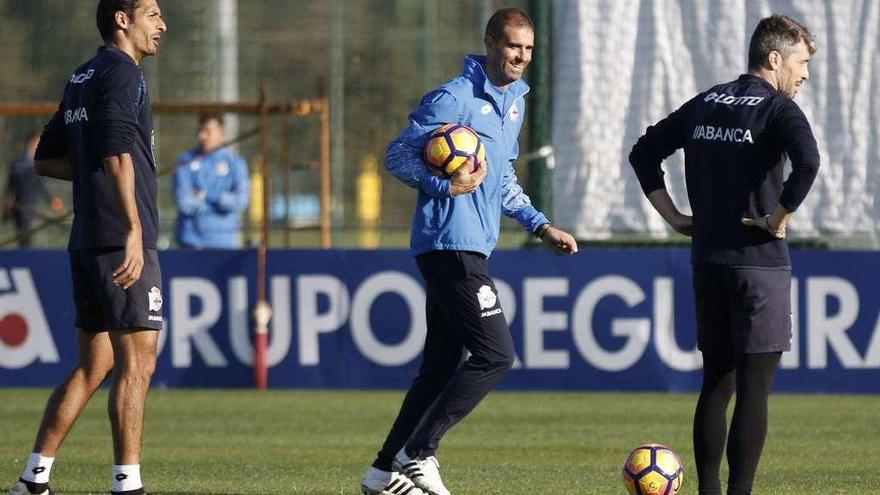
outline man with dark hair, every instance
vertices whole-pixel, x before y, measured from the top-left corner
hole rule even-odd
[[[37,173],[73,182],[74,218],[68,247],[73,281],[79,361],[67,379],[51,394],[32,451],[20,480],[10,490],[9,495],[50,494],[49,477],[56,453],[91,396],[110,373],[113,377],[108,406],[114,449],[114,461],[111,494],[139,495],[144,493],[139,468],[145,399],[155,365],[158,331],[162,326],[161,277],[156,250],[158,224],[156,171],[153,153],[153,126],[146,80],[139,64],[144,57],[155,54],[166,26],[156,0],[100,0],[95,18],[105,43],[91,60],[77,68],[67,83],[59,109],[44,128],[36,154]]]
[[[808,63],[816,48],[808,29],[786,16],[776,15],[761,20],[751,39],[749,73],[699,94],[663,120],[648,129],[633,148],[630,159],[643,190],[653,206],[675,231],[692,237],[692,259],[699,348],[703,357],[703,382],[694,418],[693,436],[700,495],[720,495],[722,491],[719,472],[726,442],[729,468],[728,495],[750,494],[766,435],[768,398],[781,353],[791,349],[791,263],[784,239],[789,218],[805,198],[818,172],[819,155],[809,122],[793,99],[808,76]],[[680,148],[684,149],[687,190],[693,217],[680,213],[665,189],[661,161]],[[735,390],[737,399],[729,432],[725,412]],[[792,172],[784,179],[786,157],[791,160]]]
[[[222,146],[225,138],[225,129],[222,114],[208,114],[200,117],[198,134],[199,146],[179,156],[173,182],[173,192],[178,211],[175,237],[180,247],[197,249],[206,248],[220,248],[232,249],[240,247],[240,214],[249,205],[250,183],[247,165],[241,156]]]
[[[569,234],[551,225],[545,216],[534,208],[518,183],[513,166],[518,154],[517,139],[523,120],[527,84],[520,79],[532,56],[535,35],[528,15],[519,9],[503,9],[493,15],[486,33],[484,40],[486,56],[466,55],[463,74],[424,96],[420,104],[410,115],[409,126],[389,145],[385,159],[386,169],[404,183],[419,190],[411,233],[411,251],[426,282],[427,335],[422,364],[381,450],[361,481],[362,492],[371,495],[448,495],[435,454],[445,433],[472,411],[503,377],[514,362],[513,342],[488,269],[488,259],[497,242],[501,213],[514,219],[561,255],[577,252],[576,242]],[[472,158],[447,179],[430,174],[423,160],[423,149],[433,130],[447,123],[465,124],[478,132],[486,149],[486,163],[475,163]]]
[[[52,211],[56,213],[60,212],[63,207],[63,202],[60,197],[50,194],[42,180],[37,176],[34,165],[34,157],[39,140],[39,133],[31,135],[26,141],[22,155],[10,163],[9,174],[3,196],[3,220],[12,219],[15,225],[20,247],[30,247],[32,242],[32,235],[31,231],[34,227],[34,221],[38,213],[38,207],[37,200],[42,198],[49,201]]]

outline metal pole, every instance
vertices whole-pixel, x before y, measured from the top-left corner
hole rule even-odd
[[[479,0],[477,6],[476,33],[478,33],[478,46],[482,47],[486,26],[493,12],[492,5],[492,0]]]
[[[260,221],[260,241],[257,251],[257,262],[256,285],[257,302],[254,312],[255,328],[254,351],[254,382],[257,389],[267,389],[268,376],[266,362],[266,353],[268,345],[268,322],[271,315],[271,310],[266,298],[266,269],[268,241],[269,194],[268,183],[268,124],[269,110],[267,98],[265,81],[263,79],[260,86],[259,125],[260,131],[260,152],[259,171],[262,183],[262,193],[263,209]]]
[[[423,88],[427,89],[436,85],[437,61],[437,56],[436,51],[437,29],[439,14],[439,2],[432,0],[423,0],[423,22],[421,42],[421,58],[423,65],[422,72]]]
[[[289,145],[288,141],[289,129],[289,114],[284,114],[282,121],[281,138],[281,146],[283,181],[283,197],[284,217],[283,240],[285,249],[290,247],[290,203],[290,176],[292,169],[289,158]]]
[[[544,0],[529,0],[528,6],[535,25],[535,45],[533,51],[533,59],[529,68],[528,81],[531,87],[529,115],[529,149],[531,157],[528,166],[529,173],[528,186],[528,193],[535,207],[549,215],[552,215],[552,143],[551,139],[552,89],[551,69],[552,39],[551,33],[552,9],[552,2]]]
[[[225,102],[234,102],[239,100],[238,61],[239,56],[238,47],[238,0],[219,0],[217,7],[217,30],[219,38],[216,55],[218,63],[219,100]],[[225,125],[228,135],[236,136],[239,128],[239,117],[236,113],[225,118]]]
[[[345,19],[346,5],[345,0],[334,0],[332,7],[330,60],[329,99],[331,105],[329,117],[329,124],[332,130],[329,134],[331,152],[330,156],[331,162],[332,192],[331,203],[333,221],[337,226],[342,225],[344,220],[345,174],[345,28]]]
[[[331,192],[330,131],[330,113],[327,99],[325,99],[320,115],[321,124],[320,127],[320,151],[321,161],[320,180],[321,184],[320,193],[320,198],[321,218],[320,222],[321,236],[321,247],[326,249],[331,247],[331,234],[330,199]]]

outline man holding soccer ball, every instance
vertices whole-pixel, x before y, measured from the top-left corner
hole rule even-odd
[[[523,122],[527,85],[521,78],[531,59],[535,27],[526,12],[508,7],[495,12],[488,23],[484,40],[487,56],[466,55],[463,74],[424,96],[419,106],[409,115],[410,123],[389,146],[384,163],[390,173],[419,192],[411,233],[411,251],[426,282],[426,313],[428,329],[422,365],[405,398],[381,451],[362,479],[362,491],[367,494],[447,495],[451,492],[443,485],[435,455],[443,435],[475,408],[513,365],[514,356],[512,340],[488,268],[488,258],[497,243],[501,213],[513,218],[561,255],[578,251],[574,237],[550,224],[545,215],[535,209],[517,182],[513,167],[518,154],[517,138]],[[449,123],[464,124],[477,132],[486,150],[486,163],[475,163],[472,157],[448,178],[432,174],[425,165],[423,150],[433,130]]]
[[[749,50],[749,73],[698,95],[656,125],[649,127],[629,156],[643,190],[656,210],[679,233],[693,237],[692,258],[699,348],[703,356],[703,382],[693,424],[694,448],[700,495],[722,495],[719,471],[726,443],[729,468],[727,495],[750,494],[766,435],[768,398],[781,353],[791,347],[791,261],[784,241],[788,219],[805,198],[818,172],[819,155],[809,122],[793,99],[808,76],[808,63],[816,48],[811,32],[788,16],[774,15],[761,20],[751,38]],[[666,191],[660,162],[680,148],[684,148],[687,189],[693,217],[680,213]],[[729,433],[726,422],[726,409],[735,390],[736,402]],[[787,157],[791,161],[792,173],[783,177]]]

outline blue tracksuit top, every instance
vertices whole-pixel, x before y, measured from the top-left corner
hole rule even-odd
[[[398,179],[419,190],[411,231],[411,252],[414,256],[435,250],[457,250],[478,252],[488,257],[496,245],[499,233],[501,213],[516,220],[532,233],[548,220],[545,215],[535,209],[517,181],[513,166],[519,153],[518,136],[524,119],[525,101],[523,97],[530,89],[524,81],[518,79],[503,91],[489,81],[483,69],[484,56],[469,55],[465,57],[462,75],[423,96],[420,104],[409,116],[409,124],[389,146],[385,158],[385,168]],[[429,172],[423,159],[425,145],[434,129],[446,123],[466,124],[477,132],[486,148],[487,177],[474,193],[451,197],[449,180],[436,177]]]
[[[198,148],[179,155],[173,181],[173,192],[178,211],[176,227],[176,240],[182,246],[196,248],[239,248],[240,213],[248,206],[250,191],[248,167],[242,157],[226,149],[219,149],[203,155]]]

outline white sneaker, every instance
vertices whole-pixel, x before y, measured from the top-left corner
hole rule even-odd
[[[10,489],[8,492],[8,495],[54,495],[54,494],[47,484],[41,486],[45,488],[40,491],[39,489],[35,492],[31,492],[23,479],[20,478]],[[36,487],[41,485],[31,484]]]
[[[361,490],[364,495],[428,495],[424,491],[415,486],[412,481],[402,474],[396,471],[384,471],[371,466],[365,474],[361,483]]]
[[[402,473],[407,477],[418,487],[430,495],[451,495],[451,492],[445,487],[440,476],[439,469],[439,462],[434,456],[412,459],[406,453],[403,447],[396,455],[393,461],[393,467]]]

